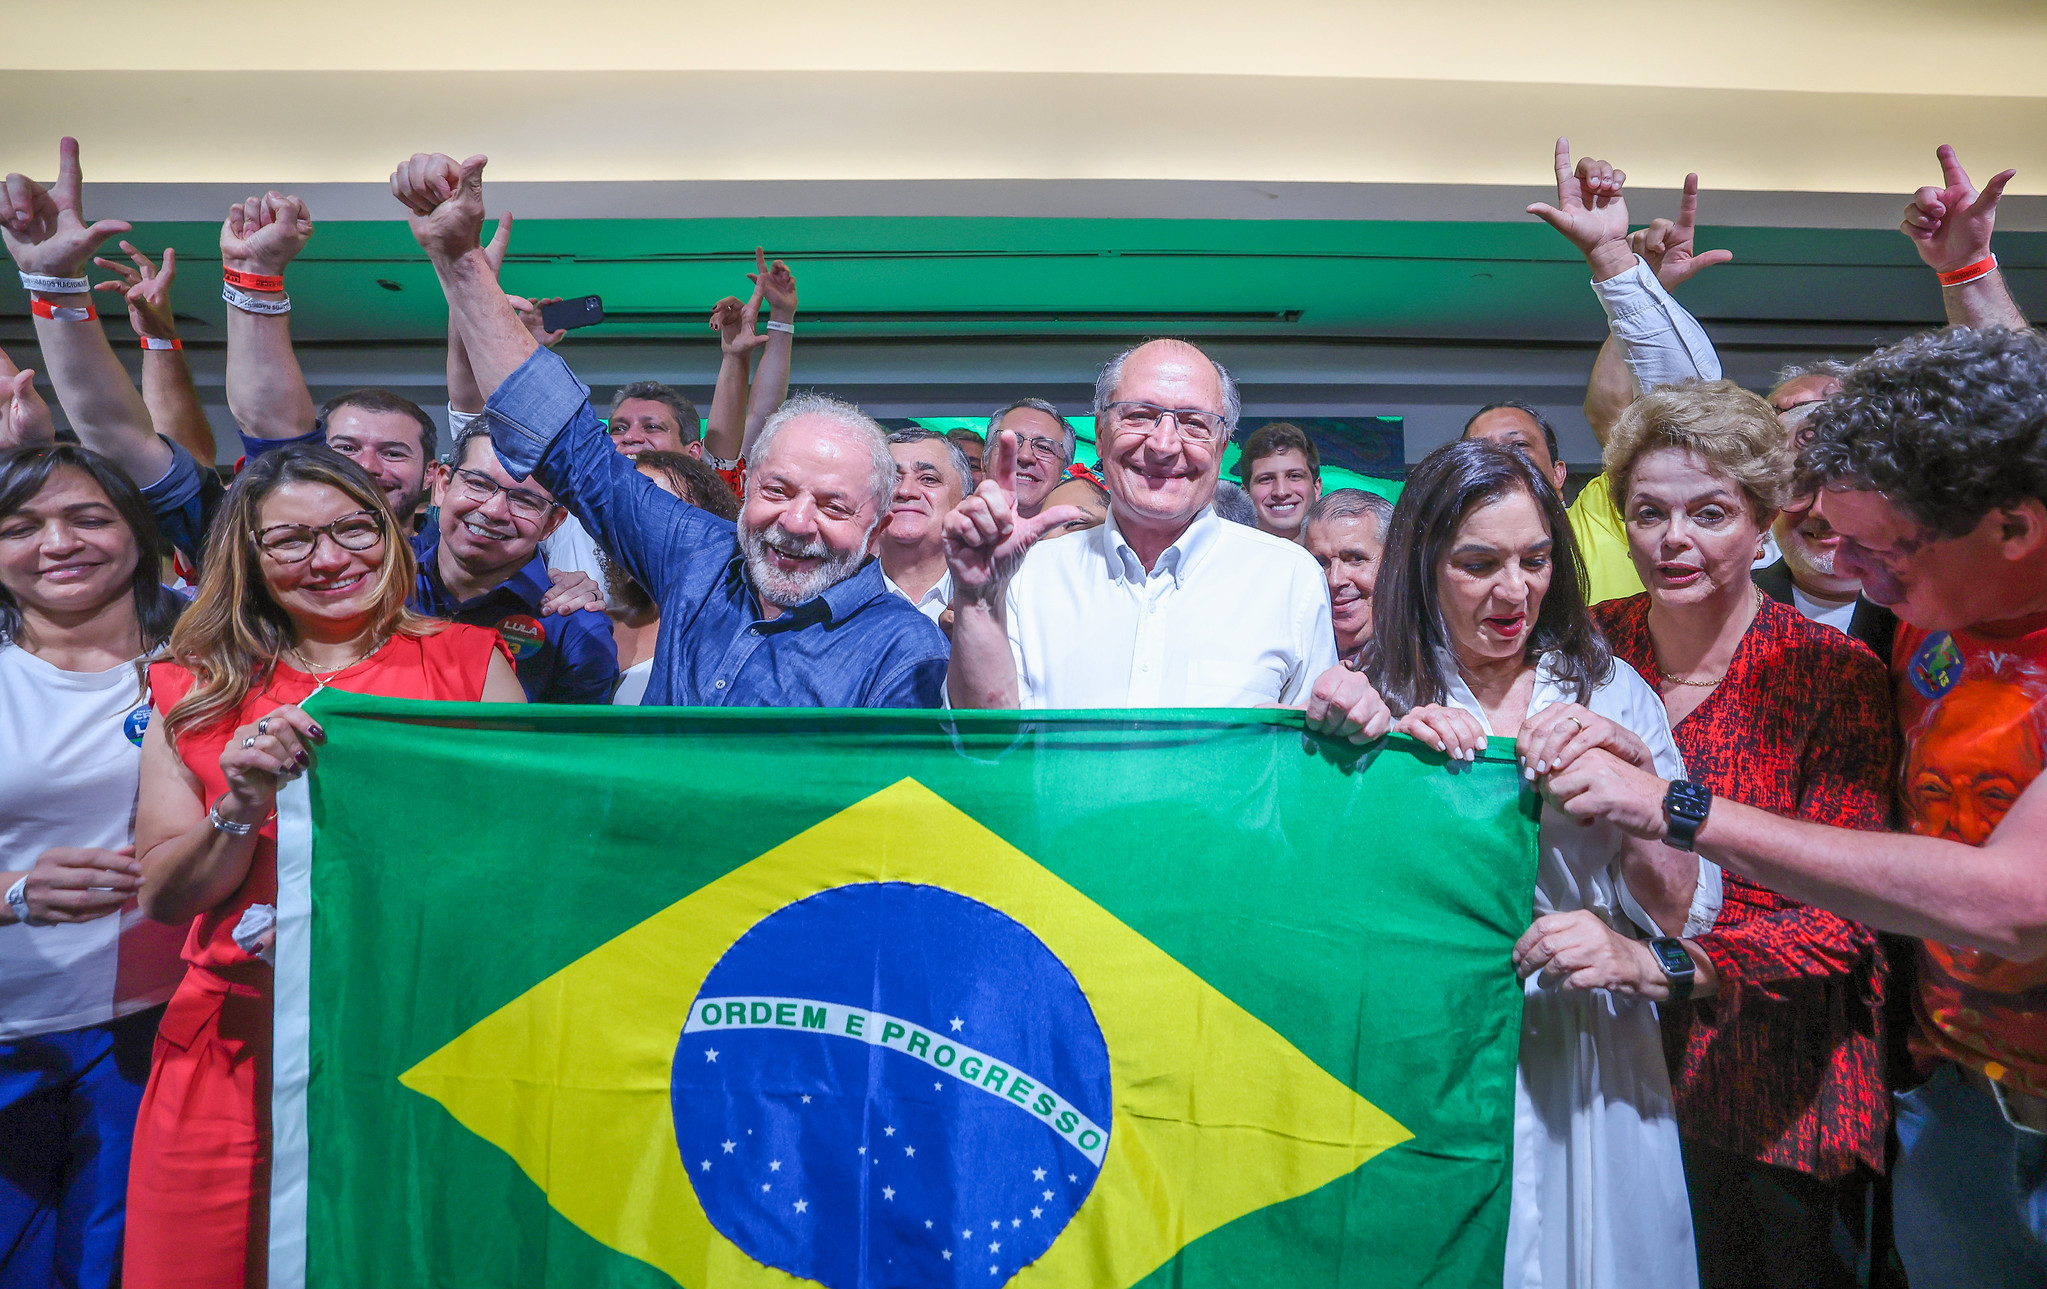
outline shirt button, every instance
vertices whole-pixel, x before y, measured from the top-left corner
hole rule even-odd
[[[714,687],[718,689],[723,689],[726,685],[726,681],[722,679],[716,681]]]

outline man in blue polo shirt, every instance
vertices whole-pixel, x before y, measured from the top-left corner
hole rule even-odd
[[[523,486],[506,474],[490,447],[490,435],[479,427],[458,439],[449,469],[433,488],[439,523],[412,538],[420,572],[410,607],[425,614],[496,629],[514,654],[516,670],[530,702],[608,704],[619,676],[617,653],[609,619],[604,613],[585,608],[561,616],[544,613],[542,602],[550,588],[550,576],[538,544],[565,520],[566,512],[551,496],[530,483]]]
[[[881,428],[853,406],[815,395],[793,398],[765,423],[750,455],[745,502],[736,527],[661,490],[614,449],[583,385],[556,354],[541,348],[510,306],[478,241],[484,218],[480,156],[459,164],[447,156],[418,154],[398,167],[391,190],[410,209],[413,233],[432,261],[485,400],[491,437],[512,478],[530,477],[560,500],[661,607],[660,628],[645,704],[835,707],[936,707],[941,702],[949,648],[939,628],[886,587],[870,543],[894,489],[897,467]]]

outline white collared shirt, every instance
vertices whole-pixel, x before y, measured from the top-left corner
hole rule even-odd
[[[921,613],[935,624],[939,623],[941,615],[950,607],[953,587],[951,574],[949,569],[919,598],[913,599],[906,590],[893,581],[884,570],[883,575],[884,585],[888,591],[908,601]]]
[[[1253,707],[1261,703],[1302,704],[1314,679],[1337,662],[1328,596],[1322,571],[1304,547],[1218,517],[1205,507],[1147,573],[1112,517],[1092,529],[1039,543],[1026,558],[1007,591],[1008,630],[1017,672],[1021,708]]]

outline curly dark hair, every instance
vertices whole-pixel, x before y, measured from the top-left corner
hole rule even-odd
[[[1951,537],[1968,533],[1991,511],[2033,498],[2047,501],[2047,339],[2032,331],[1952,327],[1918,335],[1864,358],[1845,375],[1841,389],[1812,415],[1798,462],[1796,486],[1803,492],[1834,482],[1848,482],[1880,491],[1927,527]]]

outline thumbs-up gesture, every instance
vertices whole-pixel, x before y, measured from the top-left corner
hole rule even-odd
[[[77,140],[66,136],[60,140],[59,174],[54,186],[50,188],[15,172],[6,175],[4,200],[0,200],[0,238],[21,272],[71,278],[82,276],[86,262],[107,238],[132,230],[125,221],[104,220],[88,225],[84,220],[82,202],[82,175]]]
[[[223,266],[241,271],[269,275],[281,275],[306,246],[315,228],[306,204],[298,197],[273,191],[232,205],[221,229],[220,244]]]
[[[416,154],[396,169],[391,178],[392,194],[408,209],[410,225],[416,240],[435,262],[450,262],[481,247],[481,232],[485,217],[480,178],[488,157],[479,154],[459,163],[444,154]]]
[[[1015,480],[1017,441],[1014,431],[1002,430],[991,445],[985,479],[946,516],[943,525],[946,555],[956,594],[967,598],[990,599],[1002,592],[1032,546],[1047,533],[1086,516],[1080,508],[1069,505],[1049,507],[1030,519],[1017,516]]]

